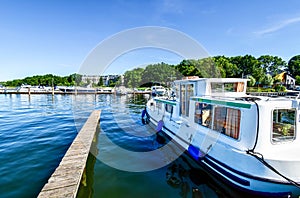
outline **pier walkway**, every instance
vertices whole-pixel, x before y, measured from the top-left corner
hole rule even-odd
[[[65,155],[59,165],[49,179],[41,191],[38,197],[42,198],[55,197],[76,197],[77,193],[83,174],[85,170],[86,163],[99,121],[101,110],[94,110],[91,114],[86,122],[80,131],[67,151]]]

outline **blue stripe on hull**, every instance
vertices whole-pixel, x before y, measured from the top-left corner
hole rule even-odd
[[[250,181],[244,179],[240,179],[242,178],[236,176],[225,170],[221,167],[217,165],[211,161],[206,157],[205,159],[204,157],[204,162],[206,163],[217,171],[223,175],[240,184],[244,186],[250,186]]]
[[[230,168],[230,171],[235,172],[235,174],[240,175],[242,176],[240,177],[232,174],[226,170],[225,169],[222,165],[224,165],[223,163],[218,163],[218,160],[215,159],[208,155],[208,154],[202,157],[199,157],[197,152],[193,151],[194,152],[189,152],[187,149],[185,153],[186,153],[195,161],[211,174],[218,178],[222,179],[224,183],[228,184],[234,188],[244,192],[247,193],[255,195],[271,197],[289,197],[292,193],[287,191],[285,192],[267,192],[257,191],[249,189],[252,179],[263,182],[270,182],[279,185],[291,185],[287,183],[281,183],[277,181],[272,181],[268,179],[254,177],[242,172],[238,171],[231,171],[235,169]],[[170,140],[171,138],[169,135],[165,133]],[[171,130],[167,129],[165,130],[169,131]],[[173,132],[172,135],[176,135]],[[242,177],[246,178],[248,179],[243,179]],[[235,183],[231,182],[233,181],[237,183]],[[177,144],[180,146],[182,145]],[[225,165],[227,168],[228,166]],[[239,185],[235,184],[238,183]]]
[[[220,172],[217,172],[205,163],[198,161],[198,165],[199,164],[212,175],[217,178],[220,178],[224,183],[228,184],[234,188],[246,193],[253,195],[268,197],[290,197],[292,194],[293,193],[289,191],[281,192],[266,192],[253,190],[246,187],[246,185],[244,185],[245,187],[238,185],[229,180],[224,176],[226,176],[234,181],[229,175],[221,174],[225,172],[225,170],[221,170],[223,169],[219,167],[218,170]],[[283,183],[281,184],[275,183],[275,185],[288,185],[290,184]],[[243,179],[244,181],[249,182],[249,186],[247,187],[250,187],[251,183],[251,181],[245,180]],[[219,180],[214,179],[217,181]],[[236,177],[235,175],[234,177]]]
[[[257,191],[250,189],[249,188],[251,184],[251,180],[252,179],[248,178],[250,180],[240,178],[240,177],[234,175],[227,171],[222,167],[216,164],[209,159],[213,158],[208,155],[206,155],[203,159],[197,160],[188,152],[186,152],[189,156],[207,171],[216,178],[213,180],[219,181],[217,178],[221,179],[224,183],[228,184],[234,188],[246,193],[248,193],[252,195],[264,196],[269,197],[290,197],[293,193],[288,191],[284,192],[269,192]],[[275,182],[274,185],[289,185],[291,184]],[[242,185],[237,185],[236,183],[238,183]],[[232,181],[237,182],[233,183]],[[266,181],[261,181],[264,182]]]
[[[197,147],[190,145],[189,149],[184,151],[189,156],[206,170],[213,175],[221,179],[224,183],[229,184],[233,187],[239,190],[250,194],[262,196],[273,197],[289,197],[293,194],[287,191],[285,192],[268,192],[256,191],[249,188],[251,184],[251,180],[255,180],[259,182],[264,182],[273,183],[276,185],[291,185],[291,184],[258,177],[253,176],[243,172],[238,171],[219,161],[208,155],[201,156],[201,154]],[[188,142],[184,140],[169,129],[164,126],[163,128],[171,134],[175,136],[183,141],[187,143]],[[170,140],[172,139],[170,135],[163,131]],[[179,143],[176,144],[184,149]],[[151,117],[154,121],[158,122],[157,121]],[[234,174],[230,173],[229,171],[233,172]],[[239,175],[242,177],[235,176]],[[236,182],[234,184],[232,181]],[[237,185],[236,183],[241,184]]]

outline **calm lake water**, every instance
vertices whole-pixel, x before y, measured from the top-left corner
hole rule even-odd
[[[148,96],[82,95],[30,95],[0,95],[0,197],[36,197],[50,176],[58,165],[65,152],[93,109],[102,109],[101,120],[98,132],[98,140],[93,146],[87,165],[87,180],[86,185],[80,187],[78,197],[169,197],[234,197],[247,196],[238,193],[222,184],[217,184],[196,164],[187,155],[183,154],[172,162],[165,166],[155,170],[143,172],[130,172],[113,168],[107,164],[112,163],[122,167],[138,167],[139,163],[134,162],[129,157],[118,157],[118,147],[131,151],[140,153],[154,150],[164,145],[158,143],[155,135],[148,135],[154,133],[156,126],[148,125],[143,125],[140,119],[141,113]],[[144,159],[141,154],[140,163],[146,160],[155,162],[157,155],[150,159]],[[106,156],[104,163],[102,157]],[[108,144],[110,140],[114,144]],[[180,148],[171,148],[175,150]]]

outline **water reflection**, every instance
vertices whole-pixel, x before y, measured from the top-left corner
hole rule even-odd
[[[210,179],[204,170],[196,166],[191,164],[189,157],[184,154],[181,157],[168,166],[166,174],[166,180],[167,184],[176,189],[179,189],[179,195],[184,198],[189,197],[210,197],[208,198],[215,197],[220,197],[220,194],[217,193],[217,191],[210,187],[209,183]],[[224,197],[226,196],[221,196]]]
[[[122,163],[122,166],[137,166],[130,161],[130,156],[125,156],[127,162],[122,162],[115,151],[113,146],[109,146],[103,139],[104,133],[114,143],[128,150],[139,152],[143,152],[159,148],[168,143],[168,139],[160,133],[153,135],[149,135],[155,133],[155,126],[143,125],[141,121],[141,113],[148,96],[138,95],[134,96],[130,95],[118,96],[110,95],[96,98],[95,107],[102,109],[99,141],[96,142],[97,146],[88,160],[86,177],[80,187],[78,197],[145,197],[176,197],[180,198],[195,197],[247,197],[246,195],[239,193],[223,184],[203,170],[202,167],[186,154],[184,153],[179,157],[166,166],[156,170],[145,172],[128,172],[115,169],[103,163],[95,157],[100,149],[99,155],[107,153],[108,159],[116,163]],[[163,154],[160,156],[153,156],[150,161],[155,162],[157,158],[164,157]],[[140,136],[141,133],[148,134],[147,136]],[[171,148],[176,151],[179,147]],[[141,160],[147,161],[148,160],[141,157]],[[82,103],[81,108],[85,105]]]

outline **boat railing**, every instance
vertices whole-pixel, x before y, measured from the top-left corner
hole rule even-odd
[[[297,98],[299,96],[300,92],[247,92],[247,95],[256,96],[260,96],[275,97],[282,97],[293,98]]]

